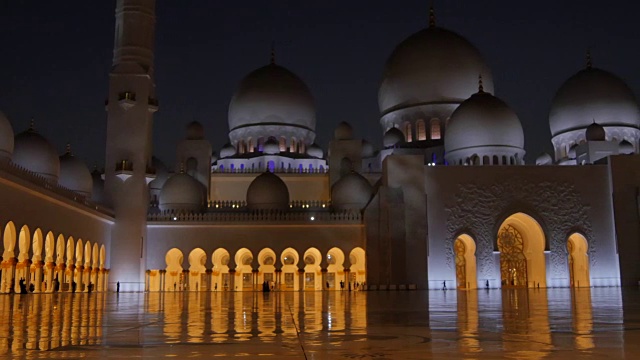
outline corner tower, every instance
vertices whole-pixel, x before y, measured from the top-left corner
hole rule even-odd
[[[146,218],[149,199],[147,183],[153,177],[151,168],[153,114],[158,108],[155,92],[153,65],[155,22],[155,0],[118,0],[115,13],[115,34],[113,64],[109,78],[109,95],[106,103],[107,125],[105,176],[105,200],[114,210],[116,219],[111,234],[110,280],[112,289],[117,281],[121,284],[121,290],[128,291],[144,290],[144,248],[146,237]]]

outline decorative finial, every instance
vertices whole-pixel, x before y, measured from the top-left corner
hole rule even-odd
[[[430,4],[429,15],[429,28],[434,28],[436,25],[435,11],[434,10],[433,3],[431,6]]]
[[[184,170],[184,163],[182,162],[180,162],[180,172],[182,175],[185,171]]]
[[[592,67],[592,60],[591,53],[590,49],[587,49],[586,56],[586,67],[587,69],[591,69]]]
[[[483,84],[482,74],[479,74],[478,81],[478,85],[479,91],[477,92],[481,93],[484,93]]]
[[[72,155],[71,151],[71,147],[70,143],[67,143],[66,146],[66,153],[64,154],[71,155]]]
[[[273,66],[275,63],[275,41],[272,41],[271,45],[270,62]]]
[[[33,117],[32,117],[30,121],[29,129],[28,130],[32,132],[36,131],[35,130],[35,121]]]

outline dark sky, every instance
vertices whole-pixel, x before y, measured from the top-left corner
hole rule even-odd
[[[236,86],[247,73],[268,63],[271,42],[276,41],[277,62],[300,76],[309,86],[316,100],[318,144],[326,148],[336,124],[346,120],[354,126],[357,136],[367,138],[378,146],[381,142],[377,95],[384,64],[394,47],[408,36],[427,25],[429,0],[313,1],[271,0],[220,1],[202,0],[180,1],[159,0],[157,8],[156,80],[160,109],[155,115],[154,153],[170,165],[174,162],[176,142],[184,136],[184,125],[195,119],[203,123],[215,150],[219,150],[227,141],[227,107]],[[640,2],[628,0],[592,1],[486,1],[436,0],[435,4],[438,25],[459,33],[478,47],[493,71],[496,93],[516,111],[524,126],[528,162],[532,162],[542,150],[550,150],[548,115],[551,98],[565,79],[584,67],[586,48],[592,49],[594,66],[611,71],[624,79],[637,95],[640,90],[640,30],[637,19],[640,9]],[[35,118],[37,130],[51,140],[62,154],[67,141],[89,165],[104,163],[106,116],[103,105],[108,88],[107,78],[112,54],[115,0],[82,1],[0,0],[0,109],[8,115],[16,133],[27,129],[31,116]]]

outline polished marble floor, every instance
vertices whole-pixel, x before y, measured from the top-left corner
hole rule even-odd
[[[0,295],[0,357],[75,359],[168,358],[220,359],[242,357],[249,359],[487,359],[499,358],[518,359],[640,359],[640,289],[594,288],[573,291],[569,289],[450,291],[377,292],[187,293],[54,294]]]

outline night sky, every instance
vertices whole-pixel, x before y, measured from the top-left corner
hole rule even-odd
[[[160,109],[155,115],[154,153],[173,168],[177,141],[184,137],[184,126],[194,119],[203,123],[208,137],[217,152],[227,141],[227,107],[238,83],[249,72],[268,63],[271,43],[276,42],[276,62],[290,69],[306,82],[315,98],[317,110],[317,143],[326,148],[336,125],[342,121],[351,122],[358,137],[367,138],[379,148],[382,136],[377,103],[377,93],[386,59],[402,40],[427,25],[429,0],[380,1],[302,1],[276,0],[217,1],[203,0],[177,1],[159,0],[157,5],[156,80]],[[639,1],[485,1],[435,0],[437,24],[462,35],[479,48],[493,72],[496,94],[516,111],[524,127],[528,163],[532,163],[542,150],[551,151],[548,121],[550,102],[557,89],[568,77],[584,67],[586,49],[591,48],[594,66],[613,72],[624,79],[636,94],[640,93],[640,29],[637,18],[640,11]],[[25,130],[33,116],[38,131],[46,137],[63,153],[66,142],[71,143],[75,155],[83,158],[89,166],[104,164],[106,116],[104,109],[112,54],[115,0],[82,1],[0,0],[0,42],[3,48],[0,58],[0,108],[11,120],[15,134]]]

